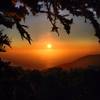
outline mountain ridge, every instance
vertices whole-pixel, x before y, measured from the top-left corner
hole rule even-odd
[[[100,54],[96,54],[94,55],[87,55],[79,58],[69,63],[65,63],[57,66],[59,67],[57,68],[61,68],[60,67],[64,69],[75,68],[85,68],[94,66],[99,67],[100,67]]]

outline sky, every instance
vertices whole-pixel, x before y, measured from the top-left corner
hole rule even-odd
[[[87,55],[96,54],[100,54],[100,44],[98,43],[98,39],[94,36],[95,32],[89,20],[86,24],[84,21],[85,19],[82,17],[74,17],[74,23],[72,24],[71,31],[70,35],[67,34],[63,28],[63,26],[62,25],[58,23],[59,25],[60,31],[59,29],[60,34],[59,38],[56,32],[51,32],[51,25],[47,19],[45,14],[37,14],[37,15],[33,17],[31,13],[29,16],[26,16],[26,20],[21,22],[23,24],[28,25],[29,28],[27,29],[30,34],[32,38],[32,44],[30,45],[26,40],[22,40],[19,33],[18,32],[15,27],[14,25],[13,30],[5,28],[2,25],[1,28],[4,28],[4,32],[8,34],[12,42],[12,44],[11,42],[12,48],[7,48],[7,52],[5,53],[0,53],[0,57],[4,59],[12,61],[13,64],[17,64],[18,65],[23,66],[26,68],[33,68],[40,69],[45,67],[46,68],[64,63],[70,62],[80,57]],[[52,45],[52,48],[48,48],[48,44]]]

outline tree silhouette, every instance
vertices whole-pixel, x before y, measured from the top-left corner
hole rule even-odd
[[[10,45],[10,41],[7,35],[2,33],[2,31],[0,31],[0,51],[5,52],[5,45],[10,46],[8,47],[12,47]]]
[[[100,65],[98,69],[96,66],[89,68],[91,67],[84,69],[78,69],[68,70],[64,70],[60,68],[54,68],[43,71],[33,70],[24,70],[17,67],[16,68],[9,63],[11,62],[2,61],[0,58],[0,99],[3,100],[17,100],[21,99],[26,100],[42,100],[40,99],[47,100],[100,100]],[[66,67],[68,67],[67,65]]]
[[[12,27],[15,23],[16,27],[21,35],[22,39],[24,39],[28,40],[29,43],[31,43],[31,38],[29,34],[26,30],[25,28],[29,28],[25,25],[21,25],[20,22],[21,20],[25,20],[25,16],[28,15],[29,15],[29,11],[32,12],[33,16],[37,14],[38,13],[45,13],[47,16],[47,18],[50,22],[52,26],[52,30],[53,32],[57,32],[59,36],[59,28],[57,24],[58,21],[62,24],[64,29],[65,29],[68,34],[70,33],[71,25],[72,24],[73,24],[74,17],[69,19],[69,17],[70,15],[75,16],[81,16],[85,18],[85,23],[87,19],[90,20],[90,21],[94,28],[95,32],[95,36],[98,37],[98,38],[100,42],[100,25],[98,19],[99,21],[100,15],[100,0],[0,0],[0,25],[3,25],[8,28],[12,28]],[[66,10],[67,12],[63,14],[60,13],[63,11]],[[41,9],[44,8],[45,8],[45,10]]]

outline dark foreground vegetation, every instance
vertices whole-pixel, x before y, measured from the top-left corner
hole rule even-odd
[[[100,100],[100,71],[99,67],[90,67],[86,69],[75,69],[67,71],[69,70],[64,70],[60,68],[55,68],[49,69],[45,71],[41,71],[35,70],[32,71],[24,70],[18,67],[16,68],[11,66],[9,62],[5,62],[1,60],[0,61],[0,100]]]

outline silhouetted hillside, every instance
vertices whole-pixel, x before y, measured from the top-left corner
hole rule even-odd
[[[5,62],[1,60],[0,61],[0,100],[100,100],[100,69],[96,69],[95,71],[95,66],[91,68],[88,68],[83,70],[81,69],[65,70],[61,68],[54,68],[43,71],[33,70],[32,71],[24,70],[20,68],[15,68],[9,64],[11,63],[9,62]]]
[[[76,68],[81,68],[94,67],[92,66],[99,67],[100,65],[100,54],[96,54],[98,55],[90,55],[82,57],[70,63],[66,63],[61,65],[58,66],[65,69]]]

